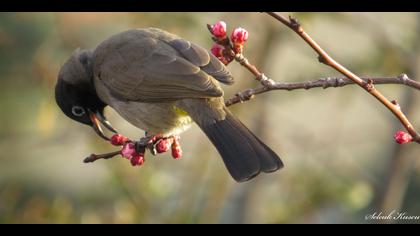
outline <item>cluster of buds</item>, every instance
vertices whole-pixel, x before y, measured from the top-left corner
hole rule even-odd
[[[136,150],[135,143],[126,137],[120,134],[116,134],[111,137],[110,142],[112,145],[117,146],[122,146],[121,152],[120,153],[122,157],[127,159],[130,160],[131,164],[134,166],[139,166],[143,164],[145,160],[145,148],[141,148],[140,150]]]
[[[120,153],[121,156],[129,160],[133,166],[141,166],[145,161],[145,157],[146,147],[151,146],[158,153],[163,153],[172,150],[172,155],[174,159],[178,159],[178,158],[182,157],[182,152],[179,141],[179,136],[173,136],[165,138],[160,135],[156,135],[149,140],[146,146],[136,147],[136,143],[127,138],[120,134],[115,134],[110,138],[110,143],[115,146],[122,146]]]
[[[243,47],[248,38],[248,31],[240,27],[233,30],[229,38],[227,35],[226,22],[220,21],[212,25],[207,25],[210,32],[213,36],[213,39],[216,43],[212,46],[211,50],[212,54],[218,58],[222,62],[226,65],[230,63],[234,58],[235,54],[241,54],[243,50]]]
[[[394,136],[394,140],[399,144],[403,144],[408,143],[413,141],[413,140],[412,136],[408,133],[403,131],[400,131],[396,132]]]
[[[172,157],[175,159],[182,157],[182,149],[181,149],[179,141],[180,137],[178,136],[172,136],[168,138],[163,138],[159,140],[156,144],[156,149],[157,153],[162,153],[171,150]]]
[[[143,148],[140,150],[136,150],[135,145],[133,142],[128,142],[124,144],[122,149],[121,152],[122,157],[123,157],[129,160],[133,166],[141,165],[144,163],[145,159],[144,160],[145,152],[145,148]]]

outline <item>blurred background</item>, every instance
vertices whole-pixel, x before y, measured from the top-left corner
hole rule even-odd
[[[257,96],[254,100],[230,107],[240,119],[282,157],[286,168],[271,174],[262,174],[250,182],[237,184],[228,174],[216,150],[196,125],[182,135],[183,158],[175,160],[168,154],[147,158],[145,165],[133,168],[127,160],[118,157],[89,164],[81,163],[90,153],[105,153],[116,149],[103,141],[90,128],[69,120],[59,109],[54,100],[54,88],[59,68],[77,47],[92,48],[110,36],[131,28],[158,27],[179,35],[208,49],[213,45],[205,24],[223,20],[227,22],[229,30],[241,26],[251,33],[243,53],[267,75],[275,80],[287,82],[307,81],[339,74],[318,62],[315,53],[294,33],[265,14],[256,13],[0,13],[0,223],[385,223],[386,221],[365,220],[366,215],[382,212],[386,214],[394,210],[420,216],[420,175],[419,146],[414,144],[398,146],[393,142],[393,134],[402,128],[393,115],[368,94],[356,87],[286,91],[277,91]],[[420,13],[292,13],[300,20],[307,32],[339,62],[357,74],[363,76],[397,76],[403,72],[413,79],[418,78],[420,61]],[[406,87],[395,85],[378,86],[389,99],[397,99],[416,127],[420,129],[419,93]],[[227,98],[244,89],[258,86],[251,74],[235,62],[228,65],[236,79],[234,86],[224,87]],[[106,116],[120,132],[133,139],[142,136],[144,132],[127,123],[111,109],[106,109]],[[416,221],[393,221],[390,223],[420,223]]]

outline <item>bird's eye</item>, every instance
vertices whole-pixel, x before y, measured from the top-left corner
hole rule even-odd
[[[84,115],[85,113],[85,109],[83,107],[77,106],[73,106],[72,109],[72,114],[78,117],[80,117]]]

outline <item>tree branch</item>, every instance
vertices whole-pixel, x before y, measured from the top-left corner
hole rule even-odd
[[[420,134],[416,131],[411,123],[405,115],[401,110],[399,106],[395,101],[391,101],[387,99],[384,95],[377,90],[374,86],[373,80],[370,79],[366,81],[362,79],[353,73],[337,62],[324,51],[303,29],[296,19],[289,17],[289,19],[286,18],[273,12],[267,12],[267,14],[273,17],[280,22],[291,29],[301,37],[318,55],[318,60],[323,63],[331,67],[339,72],[351,80],[373,96],[378,100],[394,114],[409,133],[412,137],[414,142],[420,143]],[[247,92],[248,94],[251,92]]]
[[[300,89],[304,89],[306,90],[314,88],[322,88],[324,89],[332,87],[342,87],[348,85],[352,85],[356,84],[350,79],[346,78],[331,77],[327,77],[312,81],[301,82],[289,83],[274,82],[270,87],[266,87],[266,86],[253,89],[249,89],[239,93],[234,97],[230,99],[225,102],[226,106],[230,106],[250,99],[254,97],[255,95],[260,94],[274,90],[285,90],[290,91]],[[380,77],[376,78],[366,77],[360,78],[367,83],[370,79],[373,84],[395,84],[404,85],[420,91],[420,83],[416,81],[411,79],[405,74],[402,74],[397,77]]]

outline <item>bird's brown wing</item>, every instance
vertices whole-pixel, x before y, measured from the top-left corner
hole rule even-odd
[[[223,92],[215,78],[231,76],[227,69],[220,68],[205,50],[188,42],[172,37],[168,32],[164,40],[158,37],[166,32],[148,34],[147,30],[130,30],[109,38],[97,47],[94,54],[94,74],[116,97],[127,100],[145,102],[162,102],[188,98],[195,98],[218,97],[222,96]]]
[[[203,48],[195,44],[190,42],[183,39],[176,39],[169,41],[169,44],[181,54],[185,58],[195,65],[200,67],[204,71],[208,74],[212,76],[219,81],[226,84],[231,84],[234,82],[233,78],[231,74],[223,64],[213,55]]]

